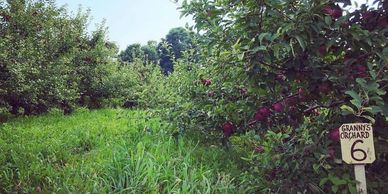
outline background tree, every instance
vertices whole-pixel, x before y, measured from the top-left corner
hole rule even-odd
[[[128,63],[134,62],[135,58],[139,58],[140,59],[144,58],[144,55],[141,44],[137,43],[136,43],[128,46],[125,50],[121,52],[119,56],[122,61],[123,61],[130,62]]]
[[[144,63],[147,63],[158,64],[159,60],[159,58],[157,50],[157,42],[155,41],[149,41],[148,40],[147,45],[142,46],[141,49],[143,51],[144,55],[144,60],[143,58]]]
[[[193,37],[189,32],[189,31],[184,28],[180,27],[176,28],[171,29],[164,39],[158,44],[158,51],[160,58],[160,65],[162,69],[165,73],[172,73],[173,71],[173,61],[182,58],[183,54],[183,52],[194,47],[193,42]]]
[[[80,93],[80,97],[79,102],[82,105],[86,105],[93,108],[98,108],[102,106],[101,101],[102,99],[110,97],[110,90],[105,87],[105,83],[113,73],[109,70],[115,66],[114,59],[117,53],[117,47],[110,42],[106,42],[106,30],[102,24],[86,41],[83,45],[84,48],[73,62],[75,64],[77,64],[76,71],[79,78],[78,88]]]

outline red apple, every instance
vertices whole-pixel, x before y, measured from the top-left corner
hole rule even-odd
[[[0,16],[2,16],[4,21],[6,22],[10,21],[11,18],[12,17],[4,13],[0,13]]]
[[[355,71],[356,69],[356,71],[361,73],[362,72],[363,73],[367,71],[367,68],[364,66],[360,65],[356,65],[354,68]]]
[[[269,117],[271,113],[269,108],[267,107],[262,107],[258,110],[259,112],[259,113],[263,115],[265,117]]]
[[[39,186],[38,185],[35,189],[36,193],[41,193],[42,191],[41,187]]]
[[[318,109],[313,109],[315,110],[312,110],[306,113],[309,115],[314,116],[319,116],[321,114]]]
[[[333,6],[327,5],[329,6],[325,6],[322,11],[323,11],[324,14],[329,15],[334,18],[338,18],[342,16],[342,9],[338,6]]]
[[[340,133],[339,128],[334,128],[336,129],[333,129],[329,132],[328,137],[329,139],[333,141],[338,142],[340,141]]]
[[[298,97],[294,96],[292,96],[285,99],[285,101],[286,105],[291,106],[293,106],[297,104],[298,102]]]
[[[388,28],[388,21],[385,17],[385,20],[384,17],[380,17],[378,22],[380,27],[387,28]]]
[[[282,173],[282,168],[278,166],[276,167],[275,167],[271,170],[271,174],[270,178],[273,179],[277,177],[278,175]]]
[[[375,11],[365,11],[361,13],[362,19],[367,21],[367,22],[372,20],[376,20],[379,16],[380,15],[379,12],[374,10]]]
[[[264,147],[260,145],[255,148],[255,152],[261,154],[259,153],[264,153]]]
[[[251,119],[250,121],[249,119],[248,126],[249,128],[253,128],[256,123],[256,120],[255,119]]]
[[[240,90],[240,94],[243,96],[245,96],[247,94],[248,90],[245,88],[241,88]]]
[[[367,71],[367,67],[361,65],[357,65],[353,67],[354,72],[355,70],[356,77],[367,77],[368,75]]]
[[[328,82],[324,82],[318,85],[318,89],[320,93],[328,93],[330,90],[330,84]]]
[[[293,106],[292,105],[289,109],[289,112],[293,113],[298,112],[298,111],[297,107]]]
[[[325,55],[327,51],[326,52],[326,47],[327,46],[323,45],[319,47],[318,51],[321,56],[324,56]]]
[[[222,129],[223,127],[223,132],[225,137],[230,137],[233,132],[233,131],[235,127],[233,123],[229,121],[228,121],[224,123]]]
[[[256,111],[255,116],[254,114],[254,119],[257,121],[263,121],[267,118],[266,117],[262,115],[259,111]]]
[[[350,65],[357,61],[355,58],[354,54],[348,51],[345,55],[344,57],[344,61],[345,65]]]
[[[204,86],[208,86],[211,85],[212,81],[211,83],[211,80],[207,79],[205,79],[201,81]]]
[[[215,92],[213,91],[209,91],[208,93],[208,97],[214,97],[215,96]]]
[[[283,73],[277,73],[276,76],[275,80],[276,79],[278,81],[283,81],[287,78],[286,77]]]
[[[330,159],[334,159],[335,155],[335,150],[333,146],[329,146],[327,150],[327,157]]]
[[[210,10],[208,12],[207,10],[207,15],[208,17],[212,17],[214,14],[214,12]]]
[[[282,103],[280,102],[273,104],[273,110],[276,112],[283,112],[284,111],[284,107]]]
[[[303,101],[304,100],[306,99],[306,93],[304,89],[303,88],[299,88],[298,91],[298,96],[299,100]]]

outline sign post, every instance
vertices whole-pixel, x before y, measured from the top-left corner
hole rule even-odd
[[[361,164],[357,164],[353,166],[355,167],[354,168],[355,178],[358,182],[357,187],[357,191],[362,194],[366,194],[367,192],[366,182],[365,169],[365,165]]]
[[[349,124],[343,124],[340,128],[340,136],[342,157],[343,161],[349,164],[354,164],[355,179],[358,182],[357,187],[357,191],[362,194],[366,194],[367,190],[365,172],[365,164],[374,162],[375,158],[375,153],[373,139],[373,132],[372,125],[368,123],[353,123]]]

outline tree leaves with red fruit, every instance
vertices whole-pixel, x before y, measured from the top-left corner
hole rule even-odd
[[[232,0],[218,1],[204,1],[183,1],[181,8],[183,15],[191,15],[195,22],[194,28],[201,32],[203,44],[206,51],[203,62],[204,75],[212,78],[212,89],[223,91],[222,95],[215,100],[201,99],[194,95],[192,96],[195,103],[194,108],[213,116],[209,119],[197,122],[207,126],[216,126],[224,120],[231,120],[241,132],[255,130],[259,134],[267,129],[274,130],[281,126],[286,126],[297,130],[307,122],[318,118],[329,127],[315,130],[313,123],[311,128],[312,142],[323,140],[329,143],[328,139],[320,136],[329,132],[330,126],[337,126],[345,122],[375,122],[384,118],[383,123],[387,126],[388,106],[388,70],[387,27],[386,29],[387,7],[388,3],[380,0],[371,7],[366,4],[350,11],[343,6],[349,5],[350,1],[313,0],[303,1],[291,0],[269,1],[257,0],[236,1]],[[238,90],[243,85],[250,93],[242,98],[233,98],[240,95]],[[294,135],[293,139],[297,140],[303,137]],[[308,158],[310,160],[318,162],[316,158]]]

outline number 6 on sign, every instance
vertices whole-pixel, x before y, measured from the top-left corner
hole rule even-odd
[[[352,124],[343,124],[340,128],[340,136],[342,157],[343,161],[349,164],[363,164],[372,163],[375,159],[375,155],[373,139],[373,132],[371,124],[367,123],[354,123]]]
[[[354,142],[351,147],[351,156],[354,160],[359,161],[363,161],[367,158],[367,154],[364,150],[360,149],[356,149],[354,148],[357,143],[364,143],[364,141],[362,140],[358,140],[354,141]],[[360,152],[362,153],[362,157],[360,158],[356,158],[355,153],[356,152]]]

